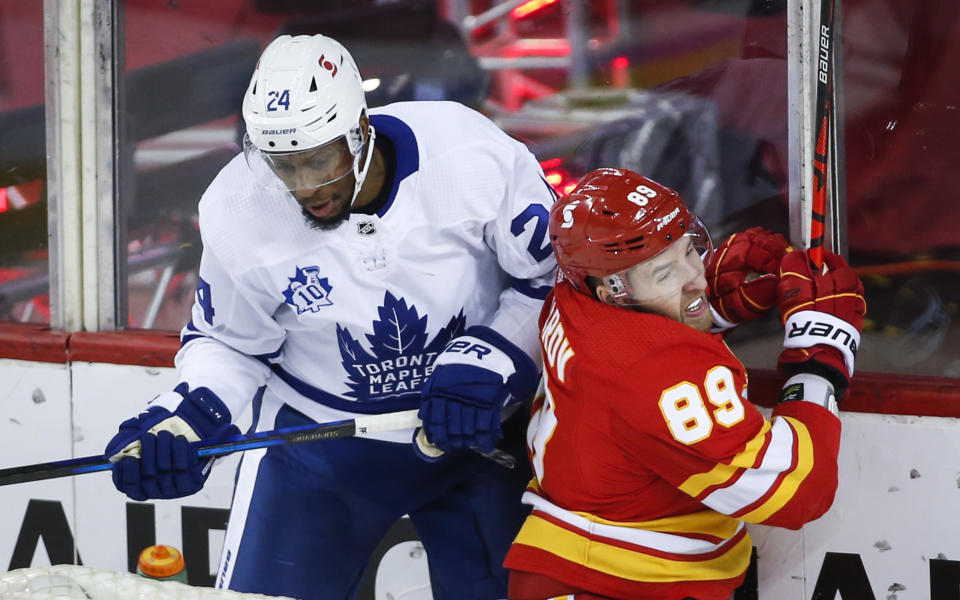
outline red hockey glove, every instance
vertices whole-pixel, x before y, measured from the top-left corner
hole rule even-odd
[[[801,372],[811,372],[826,377],[834,385],[837,398],[841,398],[852,376],[866,309],[862,282],[841,256],[824,250],[824,263],[828,270],[825,274],[817,273],[811,265],[807,251],[793,251],[786,254],[781,263],[777,292],[779,301],[780,317],[785,329],[784,349],[779,358],[778,367],[784,374],[791,375]]]
[[[731,236],[715,251],[706,271],[707,280],[709,284],[709,299],[714,310],[729,326],[754,320],[760,317],[777,303],[777,275],[781,259],[790,247],[783,235],[771,233],[759,226]]]

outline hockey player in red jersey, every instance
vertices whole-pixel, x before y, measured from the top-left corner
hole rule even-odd
[[[836,488],[840,423],[835,400],[848,386],[865,308],[860,281],[841,257],[827,252],[828,273],[813,272],[805,252],[782,248],[775,292],[787,339],[778,366],[789,378],[769,421],[747,399],[747,371],[712,328],[704,264],[712,252],[706,231],[675,192],[628,170],[600,169],[585,175],[574,191],[553,205],[548,228],[561,275],[540,316],[545,385],[528,431],[528,448],[535,475],[523,500],[534,507],[507,554],[511,600],[543,600],[547,598],[606,599],[727,600],[742,581],[752,553],[745,522],[796,528],[822,515],[831,506]],[[713,275],[730,270],[717,267],[718,256],[710,264]],[[756,280],[747,274],[739,279],[745,286]]]

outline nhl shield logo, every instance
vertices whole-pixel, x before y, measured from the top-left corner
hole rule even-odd
[[[326,277],[319,277],[319,269],[316,265],[304,268],[297,267],[295,276],[289,279],[290,283],[283,293],[285,302],[296,308],[298,315],[307,312],[317,312],[321,307],[332,305],[329,295],[332,288]]]
[[[374,223],[370,221],[360,221],[357,225],[359,235],[367,236],[372,235],[376,233],[376,229]]]

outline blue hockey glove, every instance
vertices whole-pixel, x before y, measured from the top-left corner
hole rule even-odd
[[[182,400],[173,412],[161,406],[152,406],[136,417],[125,421],[119,426],[119,431],[108,444],[104,453],[113,464],[112,471],[114,486],[133,500],[178,498],[195,493],[202,488],[208,476],[210,458],[200,459],[195,448],[190,443],[205,439],[240,434],[239,429],[230,423],[230,413],[224,403],[209,388],[201,387],[184,394],[187,384],[182,384],[167,394],[179,396]]]
[[[423,435],[440,451],[471,447],[486,453],[493,450],[502,433],[500,425],[501,412],[507,405],[528,400],[534,393],[537,383],[537,368],[533,360],[508,340],[490,328],[475,325],[465,331],[463,336],[455,338],[435,360],[433,373],[426,382],[421,393],[421,407],[418,414],[422,422]],[[417,454],[428,461],[438,457],[424,455],[422,451]]]

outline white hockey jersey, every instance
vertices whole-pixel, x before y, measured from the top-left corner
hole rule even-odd
[[[396,147],[397,169],[389,199],[376,215],[355,214],[333,231],[311,229],[292,195],[257,188],[241,153],[225,166],[203,195],[198,209],[204,246],[191,322],[183,329],[176,364],[181,382],[212,389],[228,405],[234,420],[264,384],[274,403],[285,403],[313,419],[324,421],[419,407],[419,389],[430,374],[434,359],[450,339],[474,324],[490,326],[540,362],[536,318],[554,277],[555,263],[546,233],[549,209],[555,197],[532,153],[480,114],[453,102],[408,102],[369,111],[378,138],[386,136]],[[410,431],[383,435],[382,438],[410,442]]]

